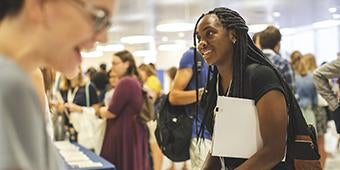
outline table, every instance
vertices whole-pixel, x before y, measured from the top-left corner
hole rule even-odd
[[[78,152],[81,152],[87,156],[91,161],[96,162],[100,162],[102,165],[102,167],[86,168],[73,167],[67,163],[63,156],[63,160],[66,165],[66,169],[69,170],[95,170],[93,169],[100,170],[116,170],[116,167],[109,162],[94,153],[81,145],[77,143],[69,143],[78,148]],[[60,152],[60,147],[57,146]],[[72,152],[76,152],[73,150],[72,148]],[[59,144],[61,143],[63,142],[59,142]],[[64,150],[65,148],[61,149]],[[66,144],[68,144],[67,141]],[[56,145],[58,145],[57,143]],[[67,148],[66,149],[67,151]]]

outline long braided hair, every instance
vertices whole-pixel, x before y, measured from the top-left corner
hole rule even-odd
[[[264,65],[269,67],[274,70],[275,73],[278,77],[281,84],[283,88],[288,110],[294,109],[295,104],[292,104],[295,100],[294,96],[289,87],[278,70],[271,64],[267,57],[265,57],[261,50],[256,47],[248,34],[247,35],[248,28],[243,18],[236,12],[230,9],[223,7],[219,7],[201,16],[196,23],[195,28],[194,35],[194,45],[196,48],[196,32],[197,26],[200,21],[204,16],[214,14],[217,16],[220,22],[226,30],[233,30],[236,32],[236,36],[237,40],[233,46],[234,52],[232,60],[233,68],[232,82],[230,94],[234,97],[245,97],[245,72],[246,68],[249,64],[256,63],[260,65]],[[217,98],[216,85],[217,81],[218,73],[216,66],[209,66],[208,76],[208,80],[205,92],[202,97],[201,104],[204,111],[204,114],[202,122],[199,133],[198,132],[197,137],[203,137],[203,133],[206,127],[213,134],[213,125],[214,123],[213,112],[216,105]]]
[[[2,21],[5,17],[9,16],[13,16],[19,13],[22,9],[24,5],[25,1],[23,0],[1,0],[0,3],[0,21]]]

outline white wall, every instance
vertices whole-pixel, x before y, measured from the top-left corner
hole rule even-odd
[[[105,51],[104,56],[95,58],[83,58],[82,67],[83,70],[85,70],[90,67],[94,67],[98,69],[100,64],[102,63],[106,63],[107,65],[107,70],[109,70],[111,68],[112,56],[114,52],[106,52]],[[135,57],[135,59],[137,66],[143,63],[143,58],[137,57]]]
[[[321,28],[313,28],[313,26],[298,27],[293,29],[294,31],[288,34],[282,33],[283,35],[281,43],[281,51],[283,55],[289,57],[292,51],[298,50],[302,52],[303,54],[307,53],[311,53],[315,55],[317,60],[317,63],[320,64],[325,61],[329,61],[336,58],[336,53],[340,51],[340,35],[339,31],[340,29],[340,25],[336,26],[333,26]]]

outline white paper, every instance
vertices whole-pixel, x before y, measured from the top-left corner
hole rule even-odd
[[[215,121],[213,138],[212,145],[212,155],[215,156],[227,157],[244,158],[249,158],[260,149],[263,147],[263,143],[262,138],[260,133],[259,122],[256,107],[253,100],[220,96],[218,96],[217,104],[215,110]]]
[[[54,143],[60,154],[67,164],[71,166],[71,167],[80,168],[96,168],[104,166],[99,162],[96,162],[92,161],[89,157],[80,150],[79,151],[79,147],[73,144],[68,141],[56,141]]]

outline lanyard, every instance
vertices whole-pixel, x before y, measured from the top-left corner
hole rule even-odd
[[[216,87],[217,93],[218,95],[220,90],[219,89],[220,76],[217,76],[217,80]],[[232,80],[229,82],[229,86],[228,87],[226,96],[229,96],[230,90],[231,90]]]
[[[73,101],[75,97],[76,93],[77,93],[79,88],[77,87],[76,86],[73,90],[69,89],[67,95],[67,103],[73,103]]]

